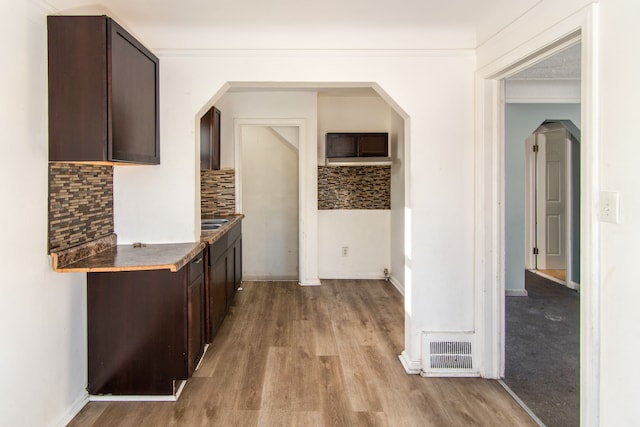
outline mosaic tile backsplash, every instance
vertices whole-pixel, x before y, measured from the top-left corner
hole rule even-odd
[[[67,249],[114,233],[113,210],[113,166],[64,163],[49,163],[49,204],[48,247],[49,253]]]
[[[221,170],[201,170],[201,217],[204,218],[219,216],[231,215],[235,214],[235,169],[225,169]]]
[[[322,210],[339,209],[390,209],[390,196],[391,166],[318,166],[318,209]]]

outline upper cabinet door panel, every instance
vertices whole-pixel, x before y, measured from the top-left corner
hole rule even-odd
[[[105,16],[48,16],[49,83],[49,161],[116,162],[159,164],[158,101],[158,59],[114,21]]]
[[[156,57],[128,34],[116,23],[111,20],[111,116],[112,125],[111,146],[111,159],[115,161],[122,161],[159,164],[158,110],[158,61]]]
[[[212,143],[212,124],[211,122],[212,116],[209,111],[201,117],[200,122],[200,150],[201,170],[207,170],[211,169]]]
[[[221,120],[221,112],[216,107],[212,107],[201,117],[200,124],[200,148],[201,170],[220,170],[220,150]]]
[[[388,133],[372,133],[370,134],[363,134],[359,135],[358,146],[358,157],[388,157]]]
[[[105,36],[107,29],[107,20],[99,16],[78,17],[62,16],[49,16],[48,21],[48,83],[49,105],[49,161],[72,161],[107,160],[107,56],[107,40]]]
[[[368,157],[388,157],[388,133],[327,133],[326,138],[326,158],[333,158]]]
[[[356,157],[358,152],[357,145],[357,134],[337,133],[328,133],[326,137],[326,157],[330,158],[349,157]]]

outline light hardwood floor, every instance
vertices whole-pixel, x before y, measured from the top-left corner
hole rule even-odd
[[[554,270],[538,270],[539,272],[547,275],[562,281],[566,281],[566,270],[564,269],[558,269]]]
[[[193,378],[189,380],[178,402],[147,403],[116,403],[90,402],[71,422],[71,426],[486,426],[532,426],[536,425],[496,381],[481,379],[423,378],[405,373],[397,357],[403,348],[404,313],[402,296],[386,281],[328,281],[324,280],[321,287],[300,287],[294,282],[251,282],[243,284],[218,335],[206,354]]]

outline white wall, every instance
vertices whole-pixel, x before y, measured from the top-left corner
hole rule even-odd
[[[390,228],[390,271],[392,283],[404,294],[405,284],[405,194],[406,189],[405,182],[405,161],[406,157],[405,152],[406,145],[405,136],[405,121],[396,111],[390,111],[390,156],[394,159],[391,168],[391,205]]]
[[[640,425],[640,415],[637,410],[637,388],[640,381],[640,372],[629,366],[627,356],[640,353],[640,313],[637,304],[640,299],[640,287],[637,283],[638,264],[637,247],[640,236],[640,194],[637,185],[640,180],[640,169],[637,162],[640,157],[640,146],[635,140],[640,112],[637,101],[640,97],[640,57],[637,52],[637,41],[640,37],[640,28],[636,19],[640,14],[640,3],[634,0],[601,3],[600,75],[600,126],[601,140],[599,164],[600,168],[600,190],[620,192],[621,224],[601,224],[600,270],[602,283],[601,364],[601,425]]]
[[[319,94],[318,99],[318,164],[325,165],[325,137],[327,132],[389,132],[390,124],[390,107],[383,99],[377,96],[335,96]]]
[[[319,238],[319,278],[334,279],[361,279],[384,278],[383,269],[389,268],[390,250],[389,238],[390,228],[390,210],[321,210],[318,216]],[[348,256],[342,256],[342,247],[348,247]]]
[[[506,243],[505,264],[505,287],[507,291],[520,291],[525,289],[524,277],[525,259],[525,139],[546,120],[570,120],[579,128],[581,127],[580,104],[506,104],[505,119],[505,236]]]
[[[0,72],[0,142],[5,158],[0,172],[0,222],[3,226],[2,244],[0,248],[0,267],[2,274],[0,281],[0,335],[2,342],[0,353],[0,376],[4,384],[0,391],[0,426],[63,426],[84,404],[87,398],[86,307],[86,275],[53,273],[47,250],[47,216],[48,178],[46,13],[52,12],[31,1],[2,2],[0,9],[0,43],[6,59]]]
[[[380,210],[320,210],[318,214],[319,236],[319,274],[321,278],[384,278],[384,268],[390,268],[390,216],[388,211]],[[325,138],[327,132],[390,132],[390,106],[379,96],[328,96],[320,94],[318,98],[318,164],[325,165]],[[349,253],[347,257],[342,256],[342,249],[345,245],[349,247]]]
[[[293,118],[305,120],[310,131],[306,142],[309,146],[311,151],[315,154],[316,138],[317,108],[317,94],[313,91],[299,91],[291,92],[274,90],[246,90],[239,92],[227,92],[218,100],[214,103],[221,111],[221,168],[231,168],[235,167],[234,148],[234,119],[286,119]],[[214,95],[215,91],[206,92],[209,98]],[[210,100],[206,99],[203,104]]]
[[[640,194],[637,190],[640,174],[636,161],[640,156],[640,146],[633,141],[639,110],[636,100],[640,95],[640,58],[637,54],[636,43],[640,35],[637,19],[640,14],[640,3],[634,0],[599,3],[596,8],[587,8],[585,14],[580,13],[581,9],[592,2],[587,0],[544,0],[523,17],[478,49],[479,68],[498,69],[509,64],[514,52],[523,52],[523,48],[541,48],[553,35],[562,36],[562,30],[577,25],[588,25],[589,31],[584,34],[588,46],[587,67],[594,61],[594,90],[583,94],[583,115],[582,126],[583,150],[593,154],[593,166],[587,159],[588,170],[583,169],[583,182],[589,182],[590,192],[582,194],[583,211],[588,210],[589,216],[582,216],[580,223],[589,225],[589,241],[582,240],[581,256],[589,256],[589,265],[582,264],[581,285],[592,287],[581,293],[581,411],[585,425],[622,426],[639,425],[640,419],[637,409],[637,385],[640,381],[640,373],[629,365],[629,355],[640,353],[640,342],[634,338],[640,335],[640,312],[636,309],[640,297],[640,288],[637,284],[637,243],[640,237]],[[621,219],[617,225],[598,222],[597,212],[599,191],[615,191],[620,193]],[[592,102],[593,110],[584,110]],[[590,141],[594,146],[583,146]]]

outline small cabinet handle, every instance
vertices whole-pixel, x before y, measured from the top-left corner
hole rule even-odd
[[[193,262],[196,264],[198,264],[202,262],[204,260],[202,259],[204,258],[200,257]]]

